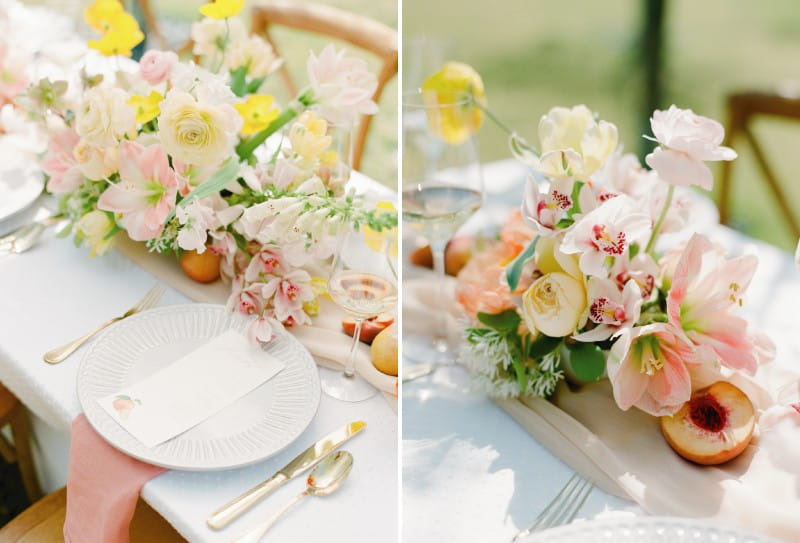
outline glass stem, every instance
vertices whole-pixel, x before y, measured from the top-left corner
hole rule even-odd
[[[344,377],[351,378],[355,375],[356,355],[357,349],[360,339],[360,335],[364,318],[355,318],[355,327],[353,335],[353,341],[351,345],[351,349],[349,355],[344,371]]]
[[[437,318],[436,347],[440,351],[446,350],[448,334],[447,321],[448,308],[449,306],[445,291],[445,280],[446,276],[445,261],[445,256],[446,242],[431,243],[434,270],[437,276],[438,283],[437,294],[437,305],[438,311],[436,311]]]

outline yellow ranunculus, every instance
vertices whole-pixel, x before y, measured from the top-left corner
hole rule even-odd
[[[200,7],[199,10],[201,14],[207,17],[215,19],[223,19],[235,16],[243,9],[244,4],[244,0],[216,0]]]
[[[91,249],[90,257],[103,254],[109,250],[114,244],[114,237],[105,238],[111,233],[115,226],[114,221],[110,218],[108,213],[98,210],[94,210],[82,216],[75,225],[76,233],[88,242]]]
[[[254,94],[249,96],[245,102],[234,105],[244,122],[241,131],[243,135],[249,135],[257,133],[265,129],[279,116],[280,112],[278,108],[274,104],[274,98],[269,95],[258,95]]]
[[[130,57],[134,47],[144,40],[144,35],[141,31],[137,22],[133,16],[126,12],[120,12],[111,16],[108,21],[108,32],[102,36],[100,40],[91,40],[87,43],[90,48],[98,50],[102,54],[106,56],[120,55]]]
[[[318,117],[311,111],[304,111],[291,126],[289,132],[289,140],[291,145],[292,151],[301,157],[307,160],[315,159],[319,157],[328,150],[332,142],[332,137],[327,134],[328,130],[328,122]]]
[[[133,96],[128,100],[127,104],[133,107],[136,113],[136,122],[140,124],[144,124],[157,117],[160,113],[160,103],[164,98],[161,94],[152,90],[148,96]]]
[[[445,141],[452,144],[459,144],[465,141],[480,128],[485,113],[475,103],[485,106],[487,102],[483,83],[479,74],[470,65],[452,61],[446,63],[440,70],[426,79],[422,86],[422,97],[425,105],[429,127]]]
[[[377,231],[366,225],[361,225],[361,232],[367,246],[372,250],[376,252],[380,252],[384,250],[386,242],[390,241],[391,244],[388,249],[388,254],[393,258],[397,258],[398,250],[397,227],[390,230]],[[395,207],[391,202],[385,201],[377,202],[376,209],[386,211],[396,211]]]
[[[92,4],[86,7],[84,11],[84,18],[87,24],[94,30],[102,34],[109,32],[111,19],[117,14],[124,12],[124,8],[119,0],[96,0]]]

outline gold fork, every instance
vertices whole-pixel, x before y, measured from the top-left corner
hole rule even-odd
[[[65,359],[88,340],[97,333],[114,323],[135,314],[151,308],[156,305],[162,296],[165,290],[164,286],[157,282],[144,296],[141,300],[122,315],[114,318],[104,323],[82,336],[60,347],[54,349],[44,354],[43,358],[45,362],[52,364],[57,364],[61,362]]]

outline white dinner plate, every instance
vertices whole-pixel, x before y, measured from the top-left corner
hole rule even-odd
[[[300,342],[277,323],[273,323],[275,338],[265,347],[266,351],[286,364],[285,368],[273,378],[207,420],[170,440],[151,448],[146,447],[111,418],[100,406],[97,400],[139,381],[229,329],[245,332],[249,319],[218,304],[189,304],[157,308],[128,318],[109,328],[93,342],[83,358],[77,377],[77,391],[82,408],[94,429],[113,446],[131,456],[151,464],[173,469],[202,471],[227,469],[255,463],[280,452],[300,436],[315,416],[320,400],[320,389],[318,369],[310,353]]]
[[[707,521],[683,518],[661,517],[635,517],[622,519],[611,518],[588,521],[582,521],[533,534],[521,541],[525,543],[705,543],[709,542],[730,543],[781,543],[774,539],[744,531],[730,526],[724,526]]]
[[[34,170],[26,170],[14,168],[7,170],[0,170],[0,222],[31,205],[41,193],[44,187],[44,179],[41,172]]]

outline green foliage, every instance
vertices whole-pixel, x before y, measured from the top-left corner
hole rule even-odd
[[[517,288],[524,266],[534,255],[535,249],[539,238],[537,235],[530,243],[515,259],[506,269],[506,276],[509,287],[512,292]]]
[[[581,380],[589,382],[598,380],[601,378],[605,368],[605,357],[600,347],[593,343],[578,342],[573,344],[567,343],[566,346],[570,353],[571,364],[574,372]]]

